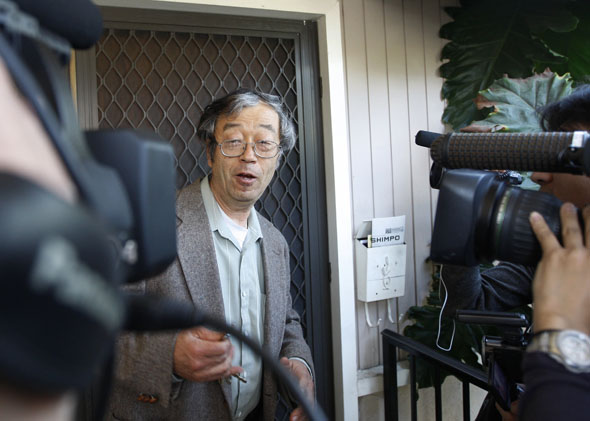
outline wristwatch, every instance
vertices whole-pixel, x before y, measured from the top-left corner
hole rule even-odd
[[[590,373],[590,337],[582,332],[571,330],[553,330],[540,332],[534,336],[533,340],[527,348],[526,352],[544,352],[563,365],[568,370],[575,373]]]

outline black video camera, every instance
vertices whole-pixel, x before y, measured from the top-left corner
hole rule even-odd
[[[482,363],[488,375],[488,387],[495,400],[504,410],[509,411],[511,403],[519,398],[520,394],[523,390],[522,386],[523,382],[521,364],[524,353],[531,337],[530,324],[525,315],[518,313],[492,312],[469,310],[457,310],[456,318],[459,322],[498,327],[502,333],[498,336],[483,336],[482,341]]]
[[[60,5],[26,0],[13,1],[1,0],[0,5],[0,55],[18,89],[31,105],[77,188],[81,206],[103,225],[113,247],[115,269],[111,272],[118,282],[126,282],[152,276],[166,267],[176,255],[175,218],[174,156],[171,146],[153,133],[130,130],[100,130],[82,131],[79,126],[66,73],[66,66],[70,59],[71,45],[90,36],[77,26],[90,25],[97,20],[101,28],[101,19],[98,9],[87,1],[58,2],[81,13],[79,24],[61,21],[60,16],[63,11],[53,10]]]
[[[507,169],[521,171],[558,172],[590,175],[590,135],[586,132],[494,133],[455,133],[443,135],[421,131],[416,136],[416,144],[430,148],[433,161],[430,177],[431,187],[439,189],[439,193],[431,245],[431,257],[433,261],[466,266],[473,266],[479,263],[500,260],[521,264],[534,265],[540,260],[541,250],[528,221],[529,213],[534,210],[542,214],[555,235],[561,239],[561,225],[559,212],[562,202],[552,195],[538,191],[524,190],[514,185],[519,183],[519,174],[482,170],[500,170]]]
[[[4,168],[0,170],[0,340],[0,381],[46,393],[87,387],[112,351],[116,336],[125,325],[128,311],[118,287],[123,283],[145,278],[160,272],[171,263],[176,254],[175,161],[171,145],[154,135],[131,130],[96,130],[85,132],[79,126],[67,77],[67,69],[72,47],[90,48],[102,34],[102,20],[98,8],[89,0],[58,0],[49,2],[34,0],[0,0],[0,58],[10,77],[2,80],[5,88],[13,84],[39,122],[46,137],[39,136],[38,142],[55,151],[78,192],[75,203],[65,200],[21,173]],[[38,156],[33,148],[22,148],[31,156]],[[8,108],[14,96],[2,99]],[[50,166],[38,172],[44,175],[51,170]],[[22,143],[29,139],[10,139]],[[22,121],[10,121],[17,127]]]

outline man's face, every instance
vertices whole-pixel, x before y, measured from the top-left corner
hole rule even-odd
[[[564,202],[570,202],[580,208],[590,203],[590,177],[583,175],[575,175],[564,173],[544,173],[534,172],[530,178],[541,186],[540,191],[546,192],[552,194]]]
[[[260,197],[272,179],[277,163],[279,154],[273,158],[261,158],[255,155],[253,148],[253,143],[249,143],[243,155],[236,157],[227,157],[222,154],[220,147],[215,148],[214,159],[208,155],[208,164],[212,168],[211,189],[217,201],[226,213],[249,210]],[[221,144],[224,141],[238,139],[248,143],[263,140],[268,140],[279,143],[279,116],[272,108],[264,104],[259,104],[255,106],[245,108],[240,112],[233,115],[218,117],[214,132],[217,143]]]
[[[537,183],[541,186],[540,190],[552,194],[564,202],[570,202],[580,208],[590,203],[590,177],[583,175],[575,175],[564,173],[548,173],[534,172],[531,177],[533,181]],[[561,128],[565,131],[590,131],[590,125],[571,123]]]

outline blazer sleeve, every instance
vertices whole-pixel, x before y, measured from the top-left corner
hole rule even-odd
[[[280,353],[280,357],[285,357],[290,358],[294,357],[303,359],[312,371],[312,376],[315,380],[315,374],[311,351],[304,338],[299,315],[292,307],[292,300],[290,292],[290,278],[289,255],[289,250],[285,240],[283,238],[282,245],[282,252],[280,256],[282,260],[281,264],[282,270],[282,277],[281,281],[284,289],[284,298],[286,303],[285,326],[283,340]]]
[[[181,381],[173,378],[173,356],[176,338],[180,330],[160,333],[122,333],[117,341],[116,350],[115,389],[122,388],[126,392],[137,396],[141,394],[155,396],[158,400],[157,404],[167,407],[172,399],[179,390]],[[139,282],[125,288],[130,292],[141,294],[149,293],[162,296],[167,294],[161,290],[161,285],[166,283],[174,273],[170,273],[180,270],[177,261],[162,274],[157,277]]]

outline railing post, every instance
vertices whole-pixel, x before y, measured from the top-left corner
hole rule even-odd
[[[462,389],[463,411],[463,417],[464,421],[469,421],[470,419],[470,401],[469,382],[464,380],[462,380]]]
[[[417,382],[416,361],[418,357],[435,365],[435,392],[436,420],[442,420],[442,401],[440,380],[441,376],[440,370],[443,369],[458,377],[462,381],[463,391],[463,412],[464,420],[470,420],[469,391],[469,385],[473,384],[485,390],[489,389],[487,375],[484,371],[471,367],[460,361],[439,353],[425,345],[392,331],[386,329],[382,331],[383,341],[384,391],[386,420],[398,420],[397,371],[397,349],[403,349],[409,353],[408,357],[410,368],[410,397],[411,421],[417,421]]]
[[[416,363],[416,359],[415,355],[411,354],[409,356],[410,373],[411,409],[411,421],[417,421],[417,401],[418,397],[417,390],[417,382]]]
[[[384,374],[383,378],[384,384],[384,394],[385,416],[386,420],[398,421],[398,405],[397,382],[397,347],[391,344],[389,340],[383,340],[383,358]]]
[[[440,367],[435,364],[434,386],[435,392],[435,417],[436,421],[442,421],[442,412],[441,383],[441,378]]]

